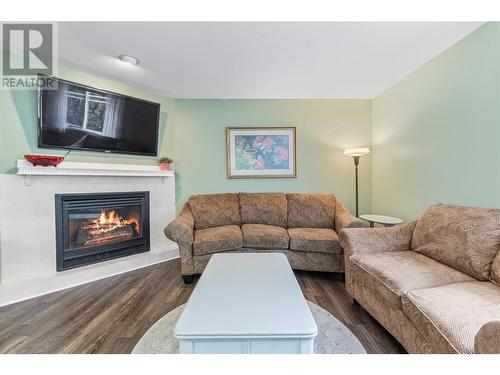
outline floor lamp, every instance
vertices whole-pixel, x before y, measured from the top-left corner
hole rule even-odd
[[[361,147],[359,148],[345,149],[344,154],[352,156],[354,161],[355,169],[355,192],[356,212],[356,217],[359,217],[358,206],[358,169],[359,161],[361,157],[362,156],[369,153],[370,149],[367,147]]]

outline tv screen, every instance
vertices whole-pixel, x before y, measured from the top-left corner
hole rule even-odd
[[[38,115],[39,121],[38,146],[44,148],[58,148],[157,156],[157,150],[160,104],[126,96],[63,80],[57,79],[57,90],[40,88],[38,92]]]

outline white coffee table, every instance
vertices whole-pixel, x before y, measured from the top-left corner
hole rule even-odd
[[[290,354],[313,353],[313,341],[317,333],[317,326],[286,257],[280,253],[236,253],[232,254],[213,254],[176,325],[174,332],[180,343],[180,353],[234,354],[253,353]]]
[[[370,223],[370,227],[374,227],[375,222],[376,223],[381,224],[386,227],[390,227],[399,224],[400,224],[404,221],[402,219],[395,217],[380,215],[361,215],[360,218],[365,220],[369,222]]]

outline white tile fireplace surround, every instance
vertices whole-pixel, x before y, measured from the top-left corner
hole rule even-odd
[[[18,161],[18,172],[26,175],[0,175],[0,265],[1,269],[0,298],[0,306],[143,267],[178,257],[177,245],[165,238],[163,229],[167,223],[175,217],[175,177],[173,172],[165,172],[150,166],[97,164],[83,163],[63,163],[56,168],[50,167],[41,167],[31,168],[23,161]],[[55,194],[72,193],[128,192],[131,191],[150,191],[150,251],[56,273],[55,214]],[[45,173],[57,173],[57,175],[46,175]]]

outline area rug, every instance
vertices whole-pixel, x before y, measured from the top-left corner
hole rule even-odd
[[[361,343],[347,327],[328,312],[314,303],[308,301],[310,309],[318,327],[318,334],[314,341],[314,354],[367,354]],[[171,311],[161,318],[146,332],[133,349],[132,354],[178,354],[179,350],[178,340],[174,337],[173,332],[175,325],[183,310],[186,305],[182,305]]]

